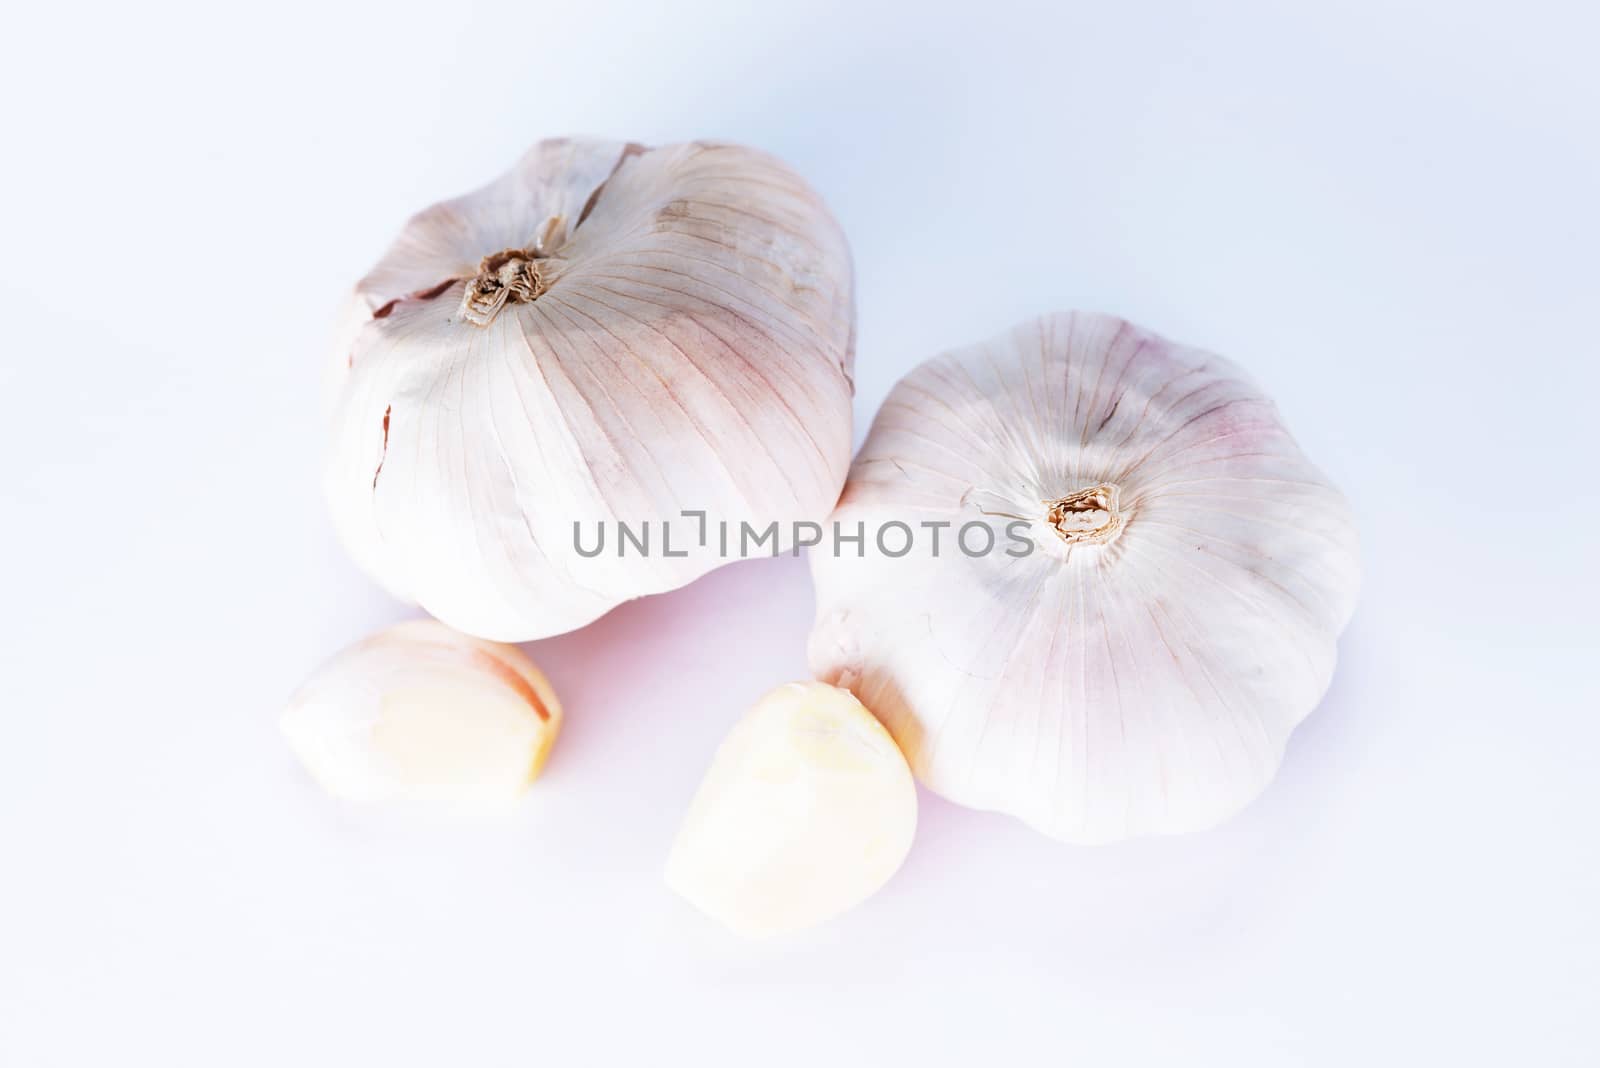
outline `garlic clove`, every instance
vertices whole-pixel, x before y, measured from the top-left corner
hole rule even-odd
[[[849,249],[817,193],[772,157],[740,146],[699,143],[658,147],[574,139],[539,144],[507,175],[483,189],[419,213],[356,291],[334,361],[331,442],[323,487],[340,537],[359,564],[395,596],[414,601],[451,626],[486,638],[519,641],[573,630],[627,599],[677,588],[727,561],[688,511],[760,530],[775,522],[785,548],[798,521],[822,521],[834,505],[850,461],[854,313]],[[619,552],[618,523],[655,534],[649,554]],[[612,539],[597,556],[577,551],[580,529],[589,543],[604,529]]]
[[[465,636],[431,620],[400,624],[347,648],[317,670],[291,698],[280,723],[291,746],[311,775],[333,796],[358,801],[418,800],[485,801],[517,797],[539,773],[561,725],[562,710],[547,680],[517,648]]]
[[[813,682],[788,684],[764,696],[736,726],[718,750],[677,835],[665,872],[670,888],[741,936],[759,937],[808,928],[849,909],[877,891],[901,865],[910,848],[916,827],[916,787],[907,764],[883,726],[846,690]]]
[[[1087,843],[1213,827],[1255,798],[1275,775],[1291,730],[1314,708],[1332,679],[1336,637],[1350,619],[1359,582],[1356,535],[1346,501],[1296,447],[1269,399],[1233,364],[1107,316],[1067,313],[1029,322],[985,344],[944,354],[916,368],[891,391],[855,463],[833,521],[868,530],[865,553],[811,553],[819,607],[808,653],[816,677],[846,683],[885,722],[923,783],[961,805],[1010,813],[1053,837]],[[920,529],[910,554],[889,558],[870,533],[896,520]],[[927,524],[947,524],[937,553]],[[955,541],[970,524],[969,555]]]

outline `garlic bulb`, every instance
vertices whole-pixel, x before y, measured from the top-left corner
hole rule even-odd
[[[916,825],[916,794],[910,769],[886,731],[852,695],[841,689],[813,682],[788,684],[764,696],[736,726],[719,749],[693,801],[672,849],[666,876],[669,886],[697,907],[741,935],[758,937],[811,927],[855,905],[878,890],[900,866],[910,848]]]
[[[1331,681],[1337,637],[1352,613],[1358,582],[1356,539],[1346,502],[1296,447],[1269,400],[1233,364],[1110,317],[1066,313],[1027,323],[992,341],[937,357],[912,371],[892,390],[855,462],[834,521],[850,534],[866,530],[863,547],[812,554],[819,609],[808,652],[816,676],[848,687],[883,719],[925,785],[960,804],[1012,814],[1051,836],[1084,843],[1199,829],[1221,822],[1260,793],[1276,772],[1290,731],[1312,710]]]
[[[560,727],[562,710],[547,680],[517,648],[461,635],[432,620],[394,626],[341,652],[317,671],[291,698],[280,725],[308,772],[332,795],[361,802],[406,799],[465,801],[505,799],[520,794],[541,769]]]
[[[650,149],[633,144],[571,139],[539,143],[505,176],[476,192],[417,214],[354,293],[332,373],[334,440],[325,470],[325,491],[342,540],[360,564],[390,590],[461,630],[499,640],[527,640],[579,627],[626,599],[679,587],[723,562],[704,519],[777,527],[788,544],[795,522],[823,520],[835,502],[850,461],[853,344],[852,272],[845,237],[817,195],[783,164],[750,148],[700,142]],[[647,549],[624,544],[618,524],[655,536]],[[585,551],[610,532],[604,551]]]

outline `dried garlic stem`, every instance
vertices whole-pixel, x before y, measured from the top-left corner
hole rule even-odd
[[[1047,521],[1066,544],[1105,544],[1116,537],[1124,525],[1124,517],[1118,506],[1120,489],[1116,484],[1102,483],[1061,497],[1043,502],[1048,508]]]
[[[520,304],[533,301],[548,288],[534,262],[537,254],[518,249],[507,249],[482,258],[477,276],[468,283],[460,307],[460,314],[468,322],[479,327],[488,326],[506,303]]]

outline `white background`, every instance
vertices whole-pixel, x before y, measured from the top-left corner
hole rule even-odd
[[[1143,1064],[1230,1065],[1600,1064],[1600,892],[1596,590],[1600,105],[1592,5],[1467,3],[952,5],[785,4],[409,3],[356,8],[286,2],[261,6],[37,2],[7,13],[0,48],[0,347],[3,726],[0,742],[0,1064],[17,1065]],[[852,238],[859,273],[858,436],[893,381],[921,358],[1057,307],[1107,310],[1240,360],[1273,392],[1302,444],[1355,501],[1367,579],[1331,694],[1294,738],[1278,781],[1258,803],[1216,833],[1077,849],[924,794],[913,856],[881,895],[815,934],[757,947],[734,941],[666,892],[659,872],[677,821],[718,739],[758,693],[802,674],[812,595],[803,561],[751,561],[529,649],[562,692],[571,718],[545,776],[516,808],[475,821],[336,806],[309,784],[275,730],[283,698],[325,655],[409,611],[378,593],[341,555],[317,498],[318,375],[337,300],[412,210],[492,178],[536,138],[571,132],[662,142],[705,135],[754,143],[784,156],[823,191]]]

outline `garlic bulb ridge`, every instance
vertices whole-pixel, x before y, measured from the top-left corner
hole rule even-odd
[[[868,536],[863,553],[813,553],[819,609],[808,652],[816,677],[851,689],[889,728],[920,780],[961,804],[1009,813],[1052,836],[1083,843],[1205,828],[1224,820],[1260,793],[1277,770],[1289,733],[1317,704],[1332,678],[1336,638],[1352,614],[1358,582],[1356,539],[1347,504],[1288,436],[1271,402],[1231,363],[1104,315],[1062,314],[1024,324],[998,339],[935,358],[912,371],[891,392],[853,466],[834,521],[871,530],[896,522],[922,528],[911,552],[889,556]],[[977,524],[994,549],[970,552],[927,535]]]
[[[568,139],[536,145],[509,174],[475,193],[434,206],[414,217],[353,294],[332,366],[333,434],[323,485],[341,539],[360,564],[389,589],[462,631],[499,640],[529,640],[578,627],[626,599],[679,587],[722,563],[687,512],[789,532],[795,522],[822,520],[834,504],[849,464],[854,316],[850,251],[821,199],[782,163],[749,148],[703,143],[657,147]],[[578,529],[620,524],[673,528],[672,553],[576,552]]]

